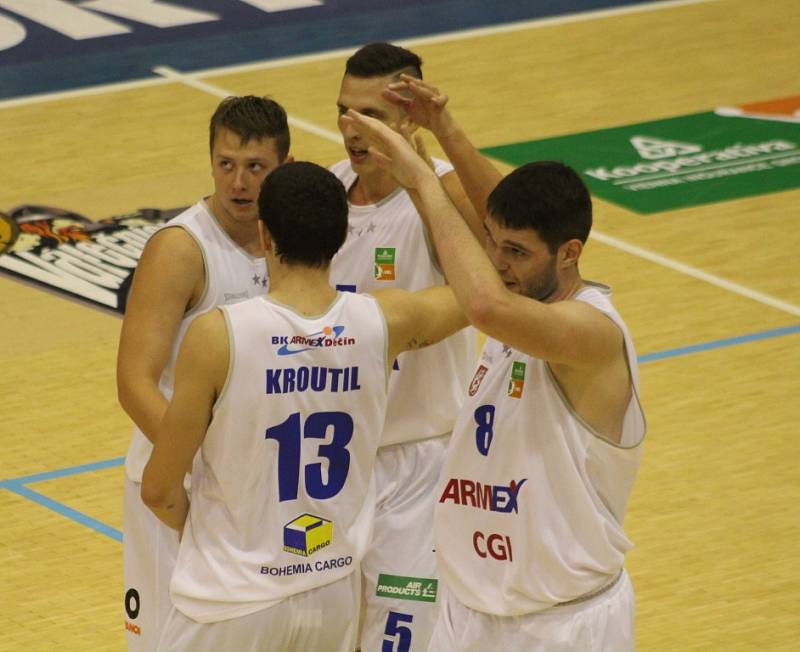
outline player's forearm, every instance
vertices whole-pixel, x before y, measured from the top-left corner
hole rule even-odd
[[[457,126],[446,135],[437,135],[437,139],[449,160],[453,165],[466,194],[481,220],[485,217],[487,200],[489,195],[502,178],[502,175],[487,158],[478,151],[461,128]]]
[[[182,533],[188,513],[189,505],[188,495],[182,483],[171,487],[165,494],[155,493],[147,493],[147,488],[144,482],[142,488],[142,499],[159,520],[172,529]]]
[[[469,325],[468,321],[456,298],[452,289],[449,285],[428,288],[417,293],[420,301],[417,307],[415,319],[418,329],[412,341],[414,345],[409,348],[420,348],[437,343]]]
[[[121,377],[118,380],[118,399],[121,406],[131,419],[152,443],[155,439],[156,431],[166,411],[168,402],[155,383],[136,381],[128,381]]]
[[[426,180],[412,195],[419,211],[428,215],[427,221],[446,277],[463,311],[471,323],[477,325],[476,320],[484,318],[487,305],[502,298],[507,291],[480,244],[474,236],[440,185]]]

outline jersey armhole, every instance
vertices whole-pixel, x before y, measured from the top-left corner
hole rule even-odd
[[[231,318],[229,312],[225,306],[217,306],[223,315],[227,334],[229,353],[229,357],[227,373],[224,383],[212,406],[212,420],[216,415],[217,407],[222,404],[223,399],[226,395],[233,376],[235,361],[235,353],[234,330],[231,322]]]

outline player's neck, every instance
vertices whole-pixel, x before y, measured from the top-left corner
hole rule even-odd
[[[257,220],[238,221],[232,218],[219,203],[214,194],[207,199],[207,203],[219,225],[231,239],[236,244],[250,255],[257,257],[263,256],[258,234]]]
[[[372,205],[377,203],[384,199],[394,192],[399,186],[392,176],[380,170],[373,171],[359,175],[356,180],[350,187],[348,193],[348,198],[351,204],[358,205]]]
[[[575,268],[573,273],[569,274],[567,278],[562,279],[556,292],[547,299],[546,303],[552,303],[572,299],[584,285],[583,280]]]
[[[270,274],[270,286],[268,297],[275,301],[291,308],[302,315],[313,316],[324,314],[336,298],[337,292],[330,284],[328,269],[310,268],[296,265],[288,266],[271,260],[269,264]]]

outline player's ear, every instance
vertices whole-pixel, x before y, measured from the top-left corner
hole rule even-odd
[[[577,264],[583,249],[583,243],[578,239],[572,239],[560,245],[558,252],[559,263],[565,267]]]
[[[268,252],[273,250],[273,243],[271,235],[264,222],[259,217],[257,224],[259,235],[259,240],[263,251]]]

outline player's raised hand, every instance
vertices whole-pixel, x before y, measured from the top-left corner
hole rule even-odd
[[[422,137],[417,131],[418,125],[409,120],[395,128],[404,137],[414,150],[426,163],[431,169],[435,171],[435,166]]]
[[[417,189],[427,181],[438,181],[437,177],[425,159],[416,151],[406,135],[392,129],[380,121],[349,109],[342,117],[343,122],[352,124],[369,145],[368,149],[379,166],[391,174],[401,186],[411,189]]]
[[[436,87],[422,80],[410,76],[406,74],[402,74],[399,81],[391,83],[382,91],[385,99],[403,108],[413,122],[429,130],[438,138],[447,138],[456,128],[446,107],[449,98]]]

